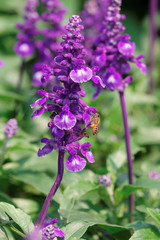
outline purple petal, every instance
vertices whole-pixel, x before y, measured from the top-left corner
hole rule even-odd
[[[43,148],[38,150],[38,157],[39,157],[49,154],[51,151],[52,153],[53,147],[52,145],[52,147],[48,145],[45,145]]]
[[[35,117],[40,115],[44,112],[44,108],[39,108],[41,109],[37,109],[33,114],[31,117],[31,119],[35,118]]]
[[[38,71],[34,73],[32,78],[32,82],[33,86],[37,87],[41,87],[42,85],[41,79],[42,75],[42,71]]]
[[[53,125],[53,127],[52,125],[50,129],[52,136],[56,139],[61,139],[65,134],[66,133],[62,130]]]
[[[93,74],[91,69],[87,67],[88,68],[82,67],[84,68],[72,70],[70,73],[70,77],[74,82],[81,83],[86,82],[92,78],[92,74]]]
[[[106,76],[105,76],[103,81],[106,86],[106,88],[112,91],[116,89],[120,86],[122,82],[122,78],[120,74],[113,69],[115,68],[110,68],[107,73]]]
[[[1,59],[0,61],[0,67],[3,67],[4,65],[4,63]]]
[[[137,61],[136,64],[136,66],[140,69],[143,74],[147,74],[147,67],[145,63]]]
[[[87,158],[88,161],[92,163],[95,162],[92,152],[88,149],[87,148],[91,147],[91,144],[89,143],[85,143],[81,145],[81,152],[83,156]]]
[[[73,128],[75,126],[76,122],[77,121],[75,116],[67,109],[66,110],[63,106],[63,109],[61,113],[59,115],[55,116],[54,121],[54,123],[59,129],[64,130],[69,130]],[[69,106],[64,106],[67,107]]]
[[[32,44],[28,42],[18,42],[15,46],[15,50],[16,54],[20,55],[22,58],[25,58],[30,56],[33,55],[34,52],[34,48]]]
[[[86,156],[87,160],[91,163],[95,162],[94,157],[92,153],[93,152],[89,150],[88,152],[87,150]]]
[[[120,41],[118,44],[118,49],[121,54],[125,56],[129,57],[133,55],[135,50],[135,43],[132,43],[128,41],[122,42],[124,41]]]
[[[65,166],[68,171],[75,172],[80,171],[85,168],[86,164],[86,163],[85,159],[80,157],[81,156],[75,155],[70,155],[67,159],[65,165]]]
[[[92,81],[96,84],[100,84],[104,89],[105,87],[105,85],[102,80],[98,75],[96,75],[92,77]]]
[[[62,230],[56,227],[54,227],[54,233],[56,237],[64,237],[65,235]]]
[[[41,105],[46,102],[46,98],[42,97],[44,98],[41,98],[36,101],[35,102],[35,103],[30,105],[31,107],[32,108],[33,108],[37,105]]]

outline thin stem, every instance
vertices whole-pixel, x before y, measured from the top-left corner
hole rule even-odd
[[[36,224],[39,227],[41,227],[46,216],[48,211],[48,209],[55,194],[58,188],[59,187],[63,177],[64,167],[64,155],[65,151],[63,150],[59,150],[58,161],[58,171],[56,179],[49,193],[46,198],[42,208]]]
[[[150,12],[150,38],[149,55],[149,80],[148,93],[153,93],[155,87],[155,83],[153,73],[155,65],[155,44],[157,31],[156,20],[156,16],[158,5],[158,0],[150,0],[149,8]]]
[[[16,93],[19,93],[21,89],[23,78],[24,71],[25,67],[25,61],[22,57],[19,73],[19,77],[16,88]],[[17,113],[19,102],[17,99],[15,102],[14,112],[13,113],[13,117],[15,117]]]
[[[122,112],[123,120],[125,135],[125,142],[127,155],[128,171],[129,184],[133,185],[133,168],[132,155],[131,151],[130,136],[130,132],[128,122],[128,117],[127,112],[125,99],[124,94],[124,92],[119,92],[121,106]],[[133,214],[134,210],[134,196],[132,193],[129,197],[129,213],[132,214]],[[131,217],[130,222],[133,220]]]
[[[5,155],[6,149],[8,142],[9,139],[7,135],[5,138],[5,139],[2,151],[1,157],[0,166],[2,166],[5,159]]]

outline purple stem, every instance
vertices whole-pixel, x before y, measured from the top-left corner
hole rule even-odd
[[[155,83],[153,73],[155,65],[155,44],[157,31],[156,20],[156,15],[158,7],[158,0],[150,0],[149,8],[150,12],[150,38],[149,55],[149,87],[148,91],[150,94],[153,93],[155,85]]]
[[[39,227],[41,227],[47,214],[48,210],[48,209],[55,194],[58,188],[59,187],[63,177],[64,167],[64,155],[65,151],[63,150],[59,150],[58,161],[58,171],[56,179],[49,193],[46,198],[42,208],[36,224]]]
[[[124,91],[120,92],[119,91],[121,105],[123,120],[125,135],[125,141],[127,156],[128,168],[128,172],[129,184],[133,185],[133,168],[132,155],[131,151],[130,136],[130,132],[128,122],[128,117],[127,112],[125,99],[124,95]],[[129,213],[132,214],[133,214],[134,210],[134,196],[132,193],[129,197]],[[131,217],[130,222],[133,220]]]

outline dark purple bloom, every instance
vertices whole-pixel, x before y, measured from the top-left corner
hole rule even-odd
[[[17,120],[13,118],[14,119],[11,119],[6,123],[5,128],[5,132],[4,130],[5,135],[9,138],[12,138],[17,132],[17,126],[18,128],[17,124]]]
[[[57,82],[58,82],[56,86],[52,87],[52,92],[47,92],[43,90],[39,90],[38,92],[42,97],[35,102],[31,107],[40,106],[33,114],[31,118],[41,115],[45,111],[51,111],[51,121],[48,123],[53,139],[41,139],[46,145],[38,151],[38,156],[42,156],[48,154],[54,150],[65,150],[69,153],[69,157],[67,158],[65,166],[70,171],[80,171],[86,166],[86,159],[93,164],[94,158],[90,149],[91,145],[90,143],[81,144],[75,143],[84,137],[88,137],[86,130],[91,124],[91,113],[96,113],[97,111],[95,108],[87,106],[87,104],[80,98],[85,96],[85,92],[80,84],[84,82],[89,81],[93,74],[92,69],[88,68],[84,60],[85,52],[82,44],[83,38],[80,32],[83,28],[79,16],[73,16],[69,19],[69,23],[66,27],[66,32],[63,36],[64,41],[61,44],[58,56],[55,57],[54,62],[54,69],[51,66],[45,67],[45,76],[46,78],[54,76]],[[82,157],[78,154],[82,154]]]
[[[43,28],[43,29],[39,31],[39,33],[42,38],[42,40],[36,42],[36,48],[38,49],[38,53],[39,63],[36,63],[33,67],[33,85],[37,87],[40,87],[48,85],[52,85],[56,83],[55,78],[49,74],[47,74],[47,70],[43,67],[44,65],[46,69],[46,64],[53,65],[52,67],[55,65],[53,60],[56,55],[58,49],[60,44],[59,42],[59,38],[61,37],[64,32],[64,28],[62,25],[63,18],[66,11],[64,8],[62,3],[58,0],[50,1],[52,0],[42,0],[42,2],[44,6],[45,11],[46,12],[42,13],[41,20],[42,21],[46,24],[47,22],[48,26],[49,27]],[[41,73],[41,78],[40,76]]]
[[[89,63],[91,62],[93,57],[92,52],[93,48],[97,45],[95,45],[95,41],[97,37],[97,35],[101,29],[102,27],[102,23],[105,17],[107,9],[109,2],[109,0],[88,0],[85,5],[84,9],[81,14],[84,26],[84,27],[85,47],[87,51],[86,58],[87,63]]]
[[[94,83],[93,85],[97,88],[96,92],[94,96],[95,99],[103,88],[108,89],[112,91],[115,90],[122,91],[131,81],[126,80],[128,84],[124,83],[124,79],[125,75],[129,73],[131,69],[130,62],[134,62],[139,69],[140,69],[143,74],[147,74],[147,69],[145,64],[141,60],[144,56],[141,55],[137,57],[134,56],[135,48],[135,43],[130,41],[130,36],[123,33],[125,28],[120,21],[126,17],[120,13],[121,0],[107,0],[107,10],[105,16],[101,22],[101,26],[95,40],[94,44],[96,48],[94,51],[92,48],[92,53],[94,57],[91,64],[93,68],[94,74],[99,76],[99,78],[93,78]]]
[[[109,174],[105,174],[103,175],[99,175],[98,180],[99,184],[103,186],[104,187],[109,187],[110,186],[112,182],[111,181],[110,175]]]
[[[16,26],[20,31],[17,35],[18,42],[17,42],[15,46],[15,50],[16,54],[20,55],[22,58],[26,58],[33,55],[35,48],[35,39],[38,34],[38,30],[37,29],[36,24],[39,20],[39,16],[37,12],[38,0],[28,0],[26,5],[25,8],[23,18],[24,16],[24,23],[17,23]]]
[[[57,227],[54,226],[54,224],[58,221],[57,219],[53,219],[53,221],[51,218],[47,217],[44,222],[43,226],[42,227],[42,240],[51,240],[55,238],[56,237],[64,237],[65,235],[61,229]]]
[[[4,63],[1,59],[0,61],[0,67],[3,67],[4,65]]]
[[[149,178],[151,178],[155,179],[160,180],[160,176],[156,170],[153,170],[148,173]]]

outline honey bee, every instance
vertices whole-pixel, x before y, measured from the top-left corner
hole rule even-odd
[[[100,120],[100,115],[97,113],[95,113],[91,112],[91,123],[90,128],[91,126],[93,135],[95,135],[98,131],[99,124]]]

